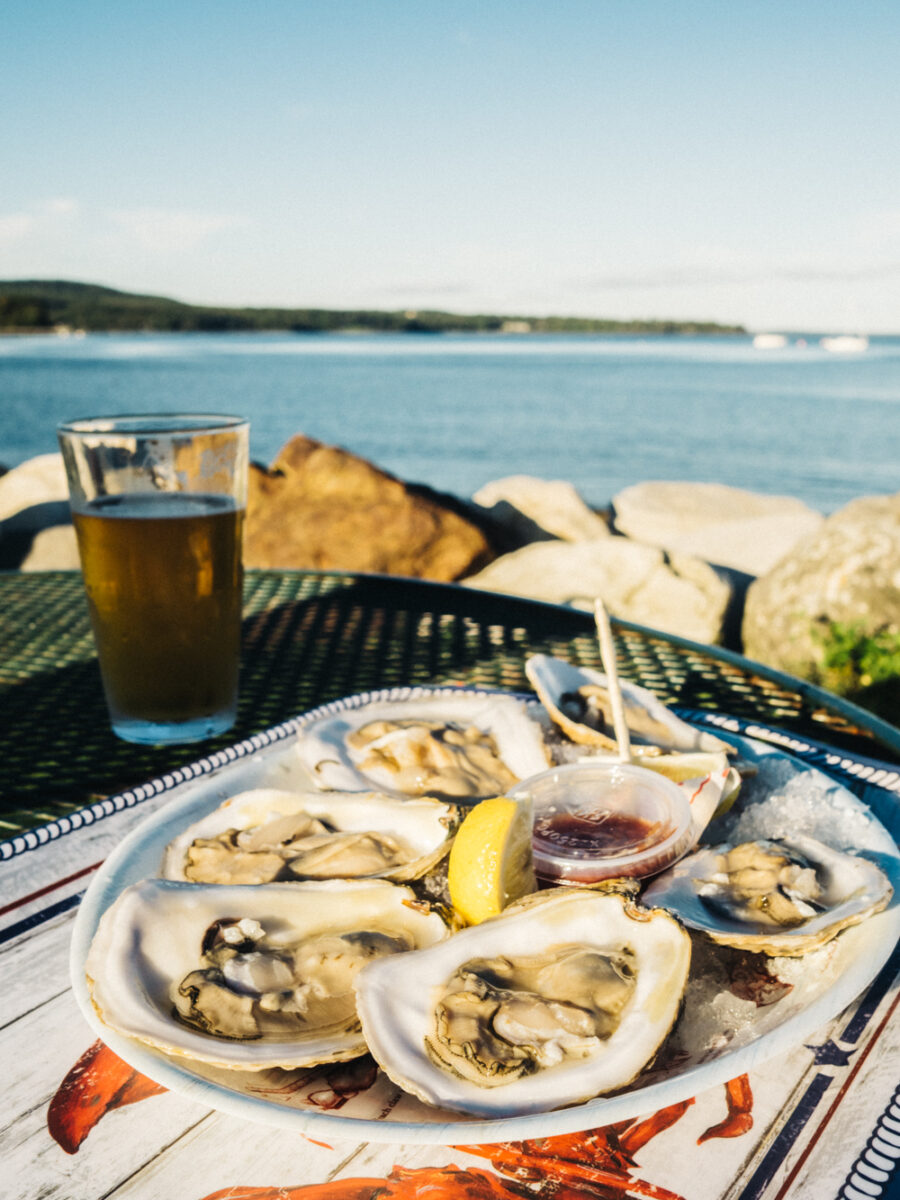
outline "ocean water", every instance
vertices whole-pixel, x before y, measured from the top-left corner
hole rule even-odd
[[[296,432],[346,447],[402,478],[467,497],[491,479],[518,473],[571,481],[590,504],[604,506],[621,488],[646,480],[692,480],[724,483],[765,493],[795,496],[827,514],[861,494],[900,491],[900,338],[875,338],[863,354],[839,355],[822,350],[815,338],[792,341],[782,350],[760,351],[749,338],[227,334],[0,337],[0,464],[9,467],[56,448],[55,427],[60,420],[92,415],[186,410],[237,413],[251,419],[251,456],[267,464]]]

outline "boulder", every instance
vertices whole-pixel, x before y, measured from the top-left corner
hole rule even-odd
[[[631,486],[618,493],[613,500],[616,530],[630,537],[667,550],[690,554],[717,565],[733,568],[751,576],[759,576],[771,570],[802,539],[820,528],[825,517],[793,497],[764,495],[720,484],[652,481]]]
[[[575,543],[557,541],[536,543],[499,558],[477,574],[462,581],[465,585],[593,610],[595,598],[601,597],[614,616],[701,642],[712,643],[720,641],[732,595],[730,585],[708,564],[686,555],[666,556],[660,549],[623,538],[610,537]]]
[[[251,466],[244,548],[245,565],[251,567],[345,569],[451,581],[480,568],[495,555],[481,528],[463,515],[464,505],[429,489],[406,484],[348,451],[299,435],[286,444],[270,468]]]
[[[805,678],[821,679],[831,625],[841,625],[868,636],[886,632],[900,635],[900,494],[860,497],[826,519],[819,530],[802,541],[785,560],[750,586],[746,600],[743,628],[744,652],[750,657]]]
[[[492,519],[508,526],[521,544],[553,537],[572,542],[598,538],[611,534],[607,522],[584,502],[572,484],[557,480],[551,481],[525,475],[516,475],[488,483],[475,493],[473,501],[488,511]]]
[[[0,569],[18,569],[30,553],[35,539],[42,531],[61,526],[71,526],[66,479],[61,453],[38,456],[23,463],[0,476]],[[67,552],[65,562],[47,561],[46,569],[69,566],[69,556]]]
[[[80,569],[80,561],[74,525],[68,524],[51,526],[38,532],[34,537],[27,553],[18,568],[23,571],[32,571]]]
[[[11,469],[0,477],[0,521],[4,521],[22,510],[53,501],[68,501],[68,493],[62,456],[59,452],[35,457]]]

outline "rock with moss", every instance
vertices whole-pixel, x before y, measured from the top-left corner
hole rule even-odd
[[[800,542],[786,559],[749,586],[743,624],[744,651],[748,656],[858,699],[861,690],[873,686],[890,691],[891,681],[900,679],[900,493],[893,495],[876,495],[858,498],[828,518],[818,532]]]

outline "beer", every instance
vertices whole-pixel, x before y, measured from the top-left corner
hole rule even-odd
[[[190,740],[227,728],[233,722],[237,697],[242,584],[241,535],[243,511],[230,496],[184,492],[151,492],[99,497],[73,511],[83,573],[107,701],[115,730],[130,740]]]
[[[241,418],[221,414],[149,414],[78,419],[60,424],[58,431],[101,671],[114,732],[125,740],[153,744],[197,741],[222,732],[232,725],[236,715],[241,613],[241,533],[247,490],[249,424]]]

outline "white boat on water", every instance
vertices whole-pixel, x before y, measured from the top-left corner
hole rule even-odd
[[[825,336],[820,339],[820,346],[827,351],[832,353],[843,354],[861,353],[867,350],[869,345],[869,338],[864,335],[842,334],[844,335]]]
[[[787,344],[787,339],[785,335],[778,333],[759,333],[754,336],[752,345],[756,349],[764,350],[783,349]]]

